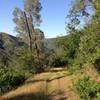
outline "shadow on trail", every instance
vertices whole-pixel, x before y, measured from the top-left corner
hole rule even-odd
[[[12,97],[6,98],[3,100],[66,100],[67,98],[68,97],[64,96],[64,92],[60,91],[56,94],[54,95],[48,95],[43,92],[32,93],[28,94],[23,94]]]
[[[45,82],[50,82],[57,79],[62,79],[60,78],[66,77],[66,75],[62,75],[64,76],[61,76],[49,79],[41,79],[37,80],[39,79],[35,80],[27,81],[26,84],[31,83],[42,82],[47,81]]]
[[[50,100],[67,100],[68,98],[66,94],[66,92],[59,90],[58,91],[54,91],[51,93],[52,95]]]
[[[23,94],[12,97],[5,99],[8,100],[51,100],[49,95],[46,95],[46,94],[42,92],[37,92],[39,93],[33,93],[27,94]]]

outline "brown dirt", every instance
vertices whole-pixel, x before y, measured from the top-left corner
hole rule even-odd
[[[0,97],[0,100],[7,100],[2,97]]]
[[[35,75],[34,77],[32,80],[32,76],[29,80],[28,78],[28,83],[27,83],[24,85],[20,87],[15,90],[12,91],[8,93],[3,96],[2,97],[8,100],[17,100],[13,97],[17,97],[17,99],[20,100],[34,100],[36,100],[32,98],[30,99],[25,94],[33,94],[37,93],[41,91],[45,91],[43,92],[47,95],[50,95],[50,100],[79,100],[74,98],[77,98],[74,94],[70,88],[71,84],[72,86],[72,81],[74,77],[75,76],[66,76],[61,78],[59,77],[55,77],[62,74],[63,73],[65,72],[45,72],[47,73],[43,73]],[[47,81],[46,82],[46,77],[49,78],[54,77],[52,78],[56,78],[55,79]],[[25,95],[23,98],[23,99],[22,98],[18,98],[20,95]],[[39,81],[36,81],[34,83],[33,79],[34,79],[35,80],[37,79]],[[30,95],[31,97],[33,96],[31,95]],[[13,98],[15,99],[10,99]]]
[[[47,72],[35,75],[34,77],[30,77],[26,82],[26,84],[4,95],[0,98],[0,100],[4,100],[4,99],[1,99],[3,98],[5,98],[5,100],[74,100],[79,100],[78,96],[73,92],[72,87],[73,80],[79,79],[81,74],[83,74],[81,73],[80,73],[76,75],[67,75],[63,76],[63,74],[61,74],[66,72],[63,71],[61,71],[56,72]],[[98,79],[99,82],[100,80],[100,78],[97,78],[98,75],[97,74],[94,69],[85,69],[81,71],[85,74],[86,74],[90,76],[94,79]],[[41,96],[39,97],[40,94],[45,97],[46,95],[46,99],[42,98],[43,99],[39,99],[42,97]],[[56,76],[61,76],[60,75],[64,77],[58,77]],[[37,94],[38,98],[35,98]],[[49,99],[47,99],[47,96],[49,96]],[[53,80],[52,78],[53,76]],[[87,73],[84,73],[85,72]]]

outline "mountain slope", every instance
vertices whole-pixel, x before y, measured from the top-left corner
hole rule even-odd
[[[21,39],[14,36],[10,35],[6,33],[0,32],[0,48],[2,49],[6,49],[7,51],[7,49],[21,46],[25,45],[25,44]],[[56,48],[56,44],[57,38],[46,38],[45,41],[47,47],[55,50]]]
[[[13,36],[6,33],[0,32],[0,48],[5,48],[5,49],[11,46],[12,44],[12,47],[22,46],[24,44],[21,40],[21,39],[18,38]]]

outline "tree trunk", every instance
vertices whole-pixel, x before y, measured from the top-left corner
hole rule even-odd
[[[40,65],[40,56],[39,58],[40,53],[37,45],[38,45],[36,42],[37,38],[36,40],[36,35],[34,35],[34,42],[36,53],[36,54],[38,61],[38,65]],[[35,33],[35,30],[33,24],[32,25],[32,33]],[[30,13],[30,17],[32,21],[32,17]]]
[[[25,20],[28,32],[29,38],[29,46],[31,54],[32,56],[32,37],[30,29],[29,30],[28,20],[25,12],[24,11]]]

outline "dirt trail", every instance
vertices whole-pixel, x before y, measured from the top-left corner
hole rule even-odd
[[[64,73],[66,72],[63,71],[60,71],[56,72],[48,72],[35,75],[34,78],[32,77],[27,80],[25,85],[22,86],[18,88],[17,89],[12,91],[8,93],[3,96],[1,96],[7,100],[46,100],[48,99],[34,99],[32,96],[32,95],[30,95],[30,98],[29,95],[27,97],[27,94],[35,94],[41,92],[39,91],[43,91],[43,95],[46,94],[44,95],[49,95],[50,97],[50,99],[47,100],[79,100],[77,98],[77,97],[70,88],[72,84],[72,82],[75,77],[76,76],[70,75],[66,76]],[[58,76],[60,77],[55,77]]]
[[[8,93],[7,93],[1,97],[3,98],[7,100],[79,100],[78,96],[74,93],[72,89],[72,85],[73,81],[74,81],[78,79],[83,75],[85,74],[86,75],[90,76],[90,77],[98,82],[100,81],[100,77],[99,76],[95,70],[95,69],[91,67],[87,67],[87,68],[81,70],[80,73],[79,73],[75,75],[67,75],[69,74],[65,71],[57,69],[58,70],[53,69],[51,72],[47,72],[35,75],[34,77],[34,75],[27,80],[26,81],[25,85],[22,86],[17,88],[18,89],[13,90]],[[1,100],[3,99],[0,98],[0,99]]]
[[[75,80],[79,78],[80,78],[80,77],[84,70],[83,69],[82,73],[75,75],[70,75],[66,74],[66,71],[49,72],[45,72],[45,73],[38,74],[29,78],[26,82],[25,85],[22,86],[8,93],[1,97],[4,98],[5,98],[5,100],[79,100],[78,96],[75,94],[71,88],[72,86],[73,80]],[[94,72],[92,68],[92,70],[88,70],[86,69],[85,71],[87,75],[89,74],[92,78],[92,74],[90,73]],[[94,78],[94,74],[93,77],[94,79],[98,78],[97,77],[97,74],[95,74],[95,78]],[[48,95],[49,97],[48,99],[47,97]],[[46,97],[46,98],[42,98],[42,97]],[[0,100],[4,100],[3,99],[0,99]]]

